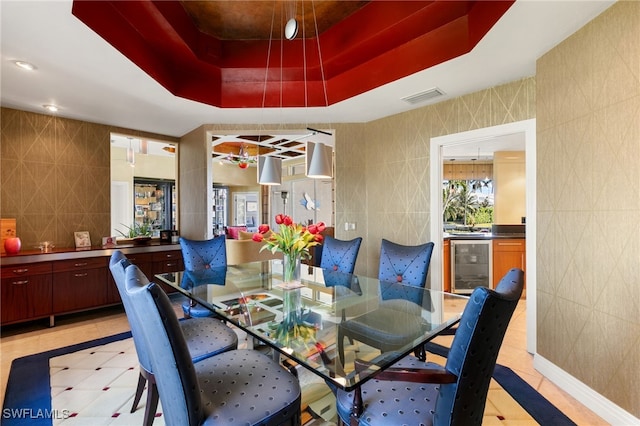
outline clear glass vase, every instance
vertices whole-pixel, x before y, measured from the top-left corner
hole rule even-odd
[[[300,324],[302,307],[301,300],[301,293],[300,288],[295,288],[293,289],[284,289],[283,294],[283,320],[282,324],[287,332],[292,331],[296,325]]]
[[[301,270],[301,257],[293,253],[289,253],[291,254],[284,253],[283,260],[283,280],[284,284],[296,282],[300,282]]]

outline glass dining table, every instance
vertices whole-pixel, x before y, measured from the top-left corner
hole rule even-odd
[[[282,261],[270,260],[202,270],[157,274],[157,281],[183,294],[194,303],[199,303],[270,348],[289,365],[300,365],[322,378],[329,385],[359,394],[359,386],[408,354],[421,349],[426,342],[457,323],[469,297],[434,290],[417,288],[397,282],[382,282],[378,279],[302,265],[300,282],[284,283],[282,279]],[[342,327],[351,320],[369,317],[363,331],[379,337],[391,332],[394,345],[384,352],[356,341],[338,346],[337,337],[343,335]],[[367,367],[356,372],[354,364],[355,359],[366,361]],[[375,321],[381,311],[385,311],[385,321]]]

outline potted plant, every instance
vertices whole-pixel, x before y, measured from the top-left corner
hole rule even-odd
[[[126,229],[126,233],[119,230],[117,232],[125,238],[132,239],[134,243],[138,244],[142,244],[146,243],[151,240],[152,234],[152,228],[150,224],[144,223],[140,224],[140,223],[135,222],[130,226],[122,224]]]

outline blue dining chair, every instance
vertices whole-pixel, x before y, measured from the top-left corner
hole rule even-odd
[[[418,424],[439,426],[444,425],[481,425],[490,382],[507,327],[522,293],[525,273],[519,269],[512,269],[503,278],[495,291],[484,287],[475,288],[464,310],[445,365],[425,362],[412,356],[406,357],[361,386],[363,412],[357,417],[352,417],[354,392],[336,391],[337,411],[341,424],[376,426],[383,425]],[[376,360],[370,362],[356,362],[356,371],[372,368]]]
[[[193,363],[176,315],[166,294],[159,285],[149,282],[144,274],[133,264],[126,268],[126,292],[136,307],[140,317],[145,318],[142,327],[145,345],[155,372],[155,378],[162,407],[165,424],[169,426],[191,426],[221,424],[236,425],[300,425],[301,389],[297,379],[271,358],[254,350],[233,350]]]
[[[380,282],[380,307],[374,311],[341,322],[338,326],[337,344],[340,361],[344,364],[344,338],[348,338],[351,344],[356,340],[384,352],[397,350],[409,336],[417,335],[422,332],[422,325],[416,316],[424,302],[422,289],[425,285],[431,258],[434,246],[433,242],[412,246],[402,245],[383,239],[381,243],[381,248],[378,278]],[[407,286],[415,287],[415,291],[411,291]]]
[[[396,282],[408,285],[423,287],[425,286],[427,275],[434,246],[433,242],[415,246],[410,246],[394,243],[385,239],[382,239],[379,265],[378,280],[388,282]]]
[[[142,425],[150,426],[153,422],[157,407],[158,395],[154,373],[143,337],[141,322],[147,320],[140,317],[137,307],[130,299],[125,288],[125,270],[131,263],[120,250],[116,250],[110,258],[110,270],[121,298],[130,327],[139,362],[140,370],[138,384],[131,410],[132,414],[137,408],[145,387],[148,383],[146,406]],[[180,321],[179,325],[186,341],[189,353],[194,363],[226,351],[236,349],[238,344],[238,337],[234,331],[219,320],[212,318],[195,318]]]
[[[330,236],[326,236],[322,245],[322,252],[320,266],[322,269],[351,274],[354,270],[357,257],[362,240],[361,236],[351,240],[340,240]]]
[[[197,271],[223,267],[227,267],[226,246],[226,240],[225,236],[219,236],[212,239],[204,240],[193,240],[182,237],[179,240],[182,252],[185,270],[190,271]],[[184,318],[196,317],[205,317],[216,316],[211,310],[192,300],[187,300],[182,304]]]

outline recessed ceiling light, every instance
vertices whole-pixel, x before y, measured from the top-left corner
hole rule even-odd
[[[28,62],[19,60],[16,60],[12,62],[18,67],[25,70],[32,71],[37,69],[38,68],[34,65]]]
[[[55,105],[51,104],[46,104],[42,106],[48,111],[51,112],[56,112],[60,109]]]

